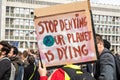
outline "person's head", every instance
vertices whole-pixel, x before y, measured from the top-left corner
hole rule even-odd
[[[101,35],[97,34],[96,35],[96,41],[99,54],[101,54],[104,48],[104,43]]]
[[[111,45],[110,42],[105,39],[103,39],[104,43],[104,47],[110,50]]]
[[[10,53],[9,52],[8,57],[10,57],[17,56],[18,52],[18,48],[14,46],[11,46]]]
[[[30,53],[32,54],[36,54],[35,53],[33,49],[30,49]]]
[[[29,55],[27,59],[28,63],[33,64],[35,61],[35,59],[33,55]]]
[[[7,47],[2,47],[0,51],[0,56],[4,56],[3,57],[8,55],[8,54],[10,51],[11,50]]]
[[[27,58],[28,54],[28,52],[27,51],[23,51],[23,57],[26,58]]]
[[[18,58],[19,56],[21,60],[22,58],[23,53],[20,51],[18,51]]]
[[[22,55],[20,56],[23,62],[25,61],[28,56],[28,51],[24,50],[26,51],[23,51]]]
[[[11,46],[7,41],[0,41],[0,50],[4,47],[8,47],[10,50]]]

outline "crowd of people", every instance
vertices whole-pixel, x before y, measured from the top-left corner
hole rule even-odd
[[[47,72],[46,67],[44,63],[42,68],[41,65],[39,58],[39,54],[37,50],[35,53],[35,51],[31,49],[32,50],[26,50],[22,52],[18,51],[18,49],[14,46],[10,45],[9,43],[5,41],[1,41],[0,44],[0,80],[10,80],[11,75],[11,62],[14,65],[15,69],[15,75],[11,77],[13,78],[11,80],[70,80],[66,75],[64,70],[62,68],[58,68],[53,71],[50,75],[51,76],[47,76],[48,70]],[[92,63],[86,64],[86,71],[90,73],[94,78],[94,80],[117,80],[116,77],[116,70],[114,57],[111,55],[110,48],[110,43],[107,41],[102,39],[102,36],[98,34],[96,34],[96,42],[98,54],[98,60],[96,62]],[[81,69],[81,66],[79,65],[66,65],[63,67],[73,67],[77,69]]]
[[[32,49],[23,51],[23,52],[18,51],[18,48],[9,44],[9,43],[5,41],[1,41],[0,44],[0,80],[39,80],[38,65],[39,56],[38,52],[36,52],[33,50]],[[12,73],[11,72],[12,68],[11,64],[13,64],[15,69],[15,75]]]

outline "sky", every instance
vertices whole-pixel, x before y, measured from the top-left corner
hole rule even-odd
[[[120,5],[120,0],[90,0],[90,2],[97,3],[109,4],[116,5]]]

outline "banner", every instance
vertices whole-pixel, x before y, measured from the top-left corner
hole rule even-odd
[[[13,47],[14,46],[18,48],[19,42],[17,41],[13,41],[10,43]]]
[[[75,63],[82,63],[91,61],[95,61],[97,59],[96,54],[95,46],[94,41],[92,24],[91,20],[89,2],[85,1],[84,1],[80,2],[77,2],[73,3],[65,4],[54,6],[43,8],[35,9],[35,25],[37,36],[38,45],[41,58],[42,62],[46,64],[48,67],[61,65]]]

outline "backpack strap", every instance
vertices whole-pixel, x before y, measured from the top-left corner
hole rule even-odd
[[[34,75],[36,69],[36,65],[34,63],[34,70],[32,74],[29,79],[30,80],[31,80]]]
[[[61,68],[62,69],[68,74],[69,78],[66,78],[66,76],[65,76],[65,80],[95,80],[95,78],[89,73],[85,71],[83,71],[78,65],[78,68],[74,67],[75,68],[71,67],[73,68],[69,67],[66,66]]]
[[[78,74],[82,74],[83,72],[79,69],[81,68],[77,66],[77,68],[75,65],[71,65],[69,66],[65,66],[60,69],[63,69],[65,71],[70,78],[71,80],[75,80],[74,79],[77,73]]]
[[[63,69],[67,74],[70,78],[71,79],[73,79],[76,74],[76,71],[74,69],[67,67],[63,67],[60,69]]]
[[[12,61],[7,57],[2,57],[4,58],[0,59],[0,61],[6,59],[10,61]]]

